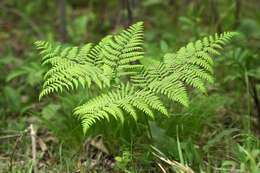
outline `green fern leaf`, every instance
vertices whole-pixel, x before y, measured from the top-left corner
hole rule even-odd
[[[149,91],[145,90],[136,90],[136,88],[132,86],[128,83],[127,85],[122,85],[118,90],[107,93],[95,98],[80,106],[75,109],[74,114],[78,116],[82,120],[85,130],[86,130],[94,123],[99,120],[104,119],[109,120],[109,115],[112,115],[116,119],[120,119],[122,123],[124,121],[123,112],[127,113],[132,116],[135,121],[138,119],[136,111],[139,110],[143,112],[149,116],[154,120],[154,115],[152,109],[157,110],[166,115],[168,115],[167,111],[158,97]]]

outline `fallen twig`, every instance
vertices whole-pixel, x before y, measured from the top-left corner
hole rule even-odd
[[[36,132],[33,127],[33,124],[30,124],[30,132],[32,143],[32,161],[34,168],[34,173],[38,173],[37,165],[36,156]]]
[[[164,158],[160,156],[155,153],[152,154],[154,155],[160,159],[168,164],[176,167],[188,173],[195,173],[190,167],[186,167],[181,164],[180,163],[176,161],[172,161],[166,158]]]
[[[9,138],[18,137],[22,135],[20,134],[14,134],[16,135],[12,135],[0,136],[0,139],[5,139]]]
[[[163,173],[167,173],[163,167],[162,167],[160,163],[157,163],[157,164],[163,172]]]
[[[13,163],[13,157],[18,144],[22,139],[24,135],[28,132],[28,130],[27,128],[24,132],[19,135],[19,138],[17,138],[16,142],[12,150],[12,152],[10,156],[10,163],[9,168],[11,172],[12,170],[12,165],[13,167],[12,161]]]

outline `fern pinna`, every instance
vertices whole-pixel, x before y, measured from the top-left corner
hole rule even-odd
[[[190,86],[199,89],[206,94],[205,80],[213,84],[213,69],[214,63],[211,55],[220,55],[218,50],[222,49],[222,46],[229,42],[236,32],[226,32],[222,34],[204,38],[179,49],[176,53],[169,53],[165,55],[160,62],[154,63],[147,65],[140,60],[144,58],[143,41],[143,22],[139,22],[122,31],[117,35],[110,35],[101,40],[100,44],[94,45],[89,43],[81,47],[76,47],[64,46],[60,44],[54,45],[45,41],[38,41],[34,43],[42,56],[42,64],[49,64],[51,67],[44,77],[43,91],[40,94],[40,99],[45,95],[55,92],[61,92],[65,89],[70,90],[76,90],[80,84],[82,88],[97,86],[101,89],[102,95],[98,96],[75,108],[74,115],[78,116],[82,121],[83,129],[85,133],[96,121],[104,119],[110,120],[111,117],[119,120],[123,123],[125,118],[124,117],[128,115],[132,116],[134,120],[138,120],[137,110],[142,111],[152,119],[154,118],[153,110],[157,110],[168,117],[168,112],[161,100],[161,96],[165,96],[188,107],[189,101],[187,93],[187,87]]]

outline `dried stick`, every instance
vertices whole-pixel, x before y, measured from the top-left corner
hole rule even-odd
[[[180,163],[176,161],[172,161],[168,159],[162,157],[154,153],[152,154],[154,155],[160,159],[168,164],[176,167],[182,170],[183,171],[187,172],[188,173],[194,173],[194,172],[190,167],[186,167],[181,164]]]
[[[157,163],[158,167],[159,166],[163,173],[167,173],[163,167],[162,167],[160,163]]]
[[[13,158],[15,151],[17,147],[17,146],[22,139],[25,134],[26,134],[28,130],[27,128],[24,132],[19,135],[19,138],[17,138],[16,142],[12,150],[12,152],[10,156],[10,163],[9,167],[10,173],[12,170],[13,163],[12,165],[13,161]]]
[[[14,134],[16,135],[12,135],[0,136],[0,139],[4,139],[16,137],[20,137],[22,135],[20,134]]]
[[[34,168],[34,173],[38,173],[37,165],[36,156],[36,132],[33,127],[33,124],[30,124],[30,131],[31,129],[30,133],[32,142],[32,161]]]

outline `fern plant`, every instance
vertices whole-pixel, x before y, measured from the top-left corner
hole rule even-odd
[[[112,117],[119,120],[123,123],[126,116],[131,116],[136,122],[138,118],[137,111],[142,111],[152,119],[154,119],[154,110],[158,111],[166,116],[169,116],[167,109],[161,101],[161,97],[164,96],[173,101],[181,103],[185,106],[189,106],[189,101],[187,91],[187,87],[192,87],[200,90],[205,93],[207,92],[205,85],[206,81],[213,83],[213,69],[214,63],[212,55],[220,55],[219,51],[227,44],[236,33],[234,32],[226,32],[222,34],[206,37],[179,49],[176,53],[168,53],[162,58],[160,62],[152,62],[148,58],[144,58],[143,42],[144,32],[143,22],[139,22],[122,31],[117,35],[110,35],[101,40],[99,44],[95,45],[89,43],[81,47],[72,47],[59,44],[55,45],[45,41],[38,41],[34,44],[42,56],[42,65],[49,64],[50,68],[44,77],[43,89],[39,96],[40,100],[43,96],[56,92],[62,92],[65,90],[75,90],[80,86],[87,89],[98,87],[102,94],[75,108],[74,114],[80,118],[83,127],[84,133],[94,124],[100,120],[107,119],[109,122]]]

